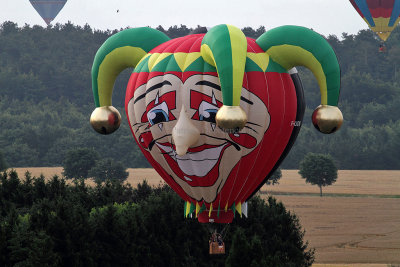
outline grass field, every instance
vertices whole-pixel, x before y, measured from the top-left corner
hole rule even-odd
[[[367,267],[400,266],[400,171],[340,171],[336,184],[323,188],[323,198],[319,197],[319,188],[305,183],[295,170],[283,170],[279,186],[263,186],[261,190],[261,197],[267,197],[269,193],[284,203],[287,208],[298,216],[302,225],[306,232],[304,239],[310,241],[310,247],[316,248],[316,267]],[[146,179],[149,184],[158,185],[163,179],[152,169],[128,169],[130,175],[126,181],[134,185]],[[42,174],[46,177],[61,174],[63,168],[17,168],[18,175],[23,175],[27,169],[35,176]]]

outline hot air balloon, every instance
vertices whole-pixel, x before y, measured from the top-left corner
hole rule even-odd
[[[67,1],[68,0],[30,0],[30,2],[42,18],[46,23],[48,26],[51,22],[58,14],[64,6]]]
[[[256,40],[245,37],[241,30],[231,25],[222,24],[212,28],[206,33],[194,34],[170,40],[164,33],[150,28],[126,29],[110,37],[97,51],[92,68],[92,84],[96,107],[90,118],[93,128],[99,133],[108,134],[116,130],[120,123],[120,114],[112,105],[112,95],[113,85],[118,74],[127,67],[135,68],[127,84],[125,108],[133,136],[144,155],[158,173],[185,202],[183,215],[195,217],[201,222],[230,223],[237,214],[242,215],[247,213],[246,201],[258,190],[283,160],[293,144],[300,129],[304,111],[304,103],[302,86],[295,66],[304,65],[313,72],[319,83],[321,94],[321,105],[314,111],[312,119],[315,127],[323,133],[332,133],[341,127],[343,117],[337,106],[340,86],[340,69],[335,53],[326,40],[314,31],[299,26],[282,26],[266,32]]]
[[[377,34],[382,41],[386,41],[395,27],[397,26],[400,20],[400,0],[350,0],[351,3],[356,10],[368,25],[371,30]]]

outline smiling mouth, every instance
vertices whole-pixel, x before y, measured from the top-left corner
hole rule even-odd
[[[208,186],[213,184],[219,175],[218,166],[224,151],[231,144],[226,142],[218,146],[204,145],[194,148],[190,148],[186,154],[182,156],[177,155],[171,144],[165,143],[164,144],[156,143],[157,146],[161,151],[168,162],[178,168],[172,168],[177,175],[179,177],[188,183],[193,186]],[[179,171],[175,170],[179,168]]]
[[[211,148],[207,148],[201,151],[197,152],[189,152],[182,156],[177,155],[175,151],[172,147],[167,146],[156,143],[156,145],[171,157],[177,163],[180,168],[185,174],[189,176],[193,176],[204,177],[217,163],[220,157],[222,151],[226,144]]]

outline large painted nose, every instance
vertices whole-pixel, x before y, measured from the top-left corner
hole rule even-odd
[[[176,149],[176,153],[181,156],[186,155],[188,148],[195,144],[198,140],[200,136],[200,132],[191,121],[188,117],[185,110],[184,106],[182,106],[178,121],[172,131],[172,137],[175,144]]]

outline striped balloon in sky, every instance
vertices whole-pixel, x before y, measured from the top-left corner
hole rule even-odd
[[[385,42],[395,27],[397,26],[400,20],[400,0],[350,0],[351,4],[352,4],[359,14],[365,21],[368,25],[370,29],[374,32]]]
[[[68,0],[30,0],[30,2],[42,18],[46,23],[48,25],[50,24],[52,20],[56,17],[67,1]]]

